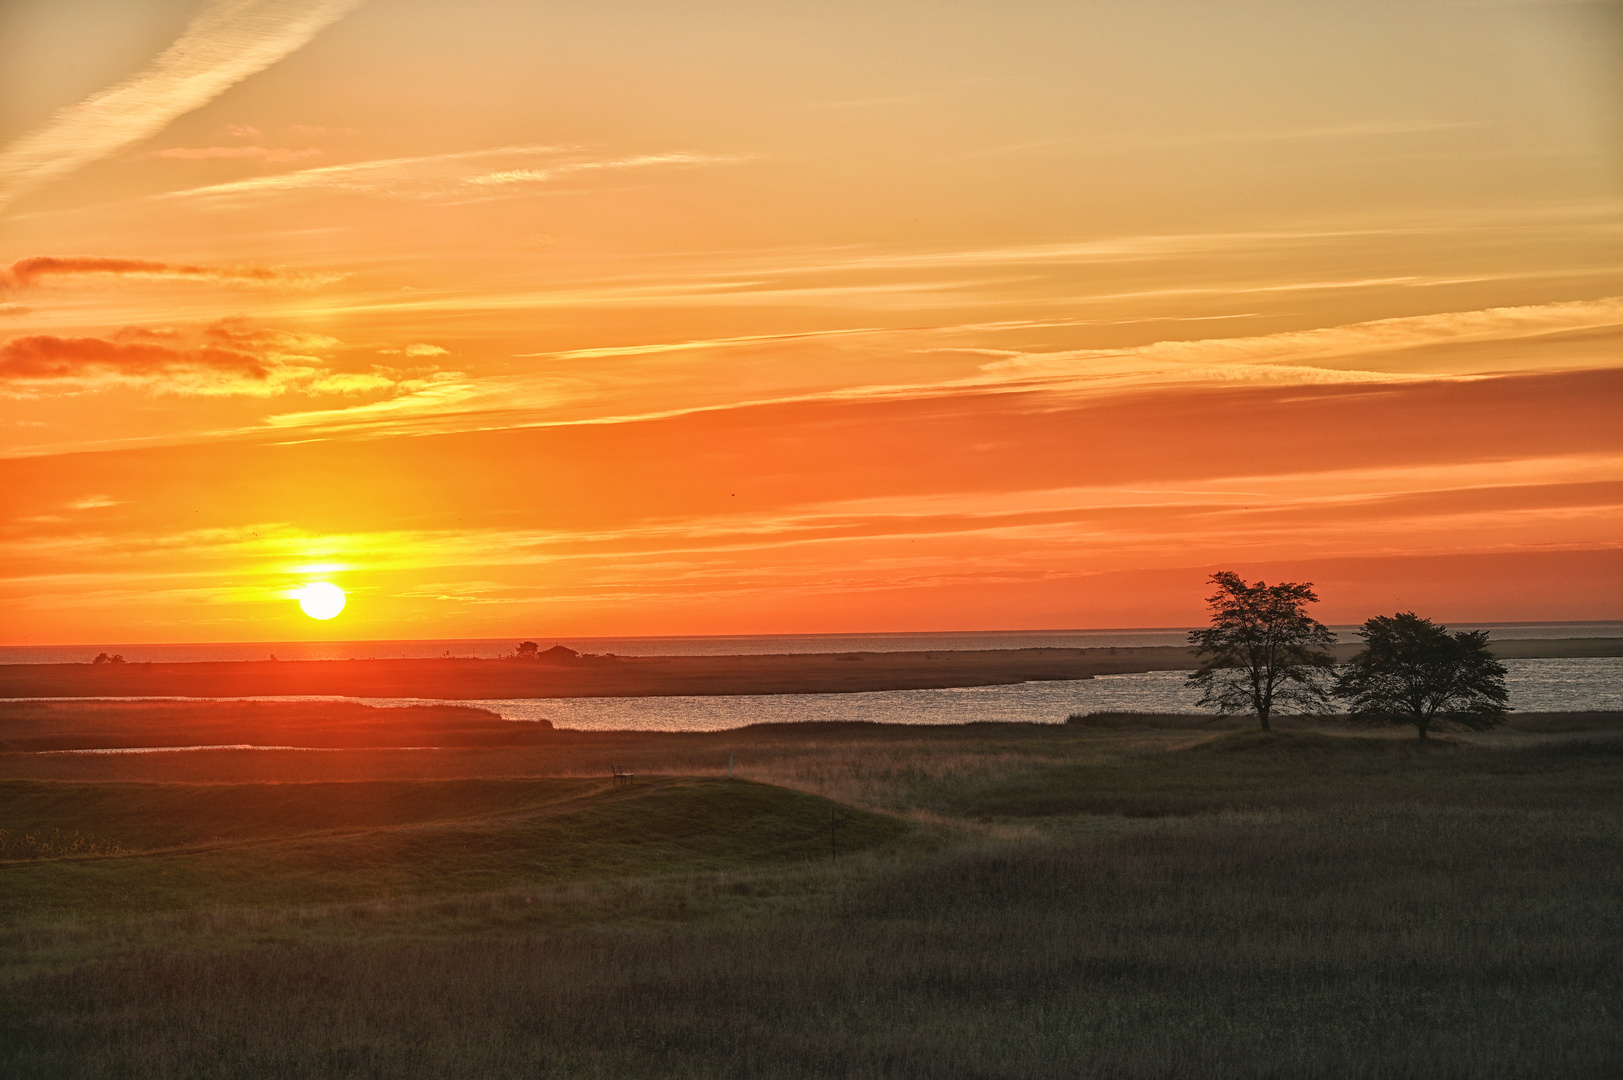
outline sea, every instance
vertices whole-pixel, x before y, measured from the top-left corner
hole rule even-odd
[[[1189,628],[1119,628],[1107,629],[1011,630],[826,634],[633,637],[529,637],[545,649],[558,643],[582,653],[627,656],[771,655],[850,652],[966,651],[1029,648],[1079,648],[1173,646],[1187,644]],[[0,645],[0,664],[85,663],[104,652],[134,662],[259,661],[275,657],[281,661],[413,658],[496,658],[512,654],[521,638],[481,639],[359,640],[152,644]],[[1488,630],[1494,639],[1623,638],[1623,621],[1450,624],[1449,630]],[[1330,627],[1343,642],[1355,640],[1356,625]]]
[[[352,698],[371,705],[462,704],[487,709],[513,722],[550,721],[555,727],[582,730],[717,731],[761,723],[864,721],[901,724],[957,724],[973,722],[1063,723],[1070,714],[1125,711],[1200,714],[1181,670],[983,687],[823,694],[436,700],[393,698]],[[1052,647],[1071,648],[1176,645],[1186,643],[1186,629],[1149,629],[790,635],[709,637],[535,639],[544,645],[563,644],[582,652],[623,655],[740,655],[872,651],[934,651]],[[129,661],[254,660],[274,655],[283,660],[412,657],[497,657],[510,654],[516,643],[505,639],[432,641],[147,645],[47,646],[0,648],[0,663],[85,662],[98,652],[121,653]],[[1623,710],[1623,657],[1505,660],[1512,708],[1523,712]],[[1491,636],[1507,639],[1623,638],[1623,622],[1457,625],[1450,629],[1489,629]],[[1337,627],[1342,637],[1349,640],[1354,627]],[[261,700],[313,700],[309,698],[257,698]]]

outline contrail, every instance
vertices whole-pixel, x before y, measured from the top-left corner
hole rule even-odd
[[[0,207],[46,182],[155,134],[181,115],[205,105],[233,85],[296,51],[365,0],[211,0],[173,43],[142,72],[56,113],[45,125],[0,150]]]

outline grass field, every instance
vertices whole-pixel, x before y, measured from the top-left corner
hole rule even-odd
[[[1125,717],[1090,724],[904,729],[844,725],[762,728],[697,736],[557,733],[551,745],[407,752],[0,755],[0,822],[10,835],[74,837],[102,846],[89,855],[41,846],[0,865],[0,1075],[27,1077],[1616,1077],[1623,1062],[1623,715],[1519,717],[1513,730],[1426,745],[1318,721],[1268,735],[1182,720]],[[605,760],[632,765],[639,782],[615,787],[605,775]]]

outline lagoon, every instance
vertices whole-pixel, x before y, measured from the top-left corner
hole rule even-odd
[[[1183,685],[1187,672],[1164,671],[1100,676],[1088,679],[977,687],[827,694],[501,699],[432,702],[419,699],[359,698],[370,705],[462,704],[486,708],[511,721],[549,720],[557,727],[584,730],[718,731],[758,723],[831,722],[863,721],[899,724],[948,724],[978,722],[1062,723],[1070,713],[1126,711],[1200,714],[1195,695]],[[1521,712],[1623,710],[1623,657],[1505,660],[1512,707]]]

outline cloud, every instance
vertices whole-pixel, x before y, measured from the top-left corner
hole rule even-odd
[[[108,377],[120,381],[199,376],[229,380],[245,379],[264,380],[270,371],[260,359],[247,353],[216,346],[185,348],[151,342],[110,340],[96,337],[64,337],[42,334],[12,338],[0,345],[0,385],[16,383],[45,383],[62,380],[80,382]]]
[[[638,423],[677,416],[799,404],[921,400],[1034,391],[1081,399],[1179,386],[1381,387],[1539,368],[1535,359],[1560,335],[1623,324],[1623,298],[1436,314],[1266,335],[1162,341],[1134,348],[1043,352],[962,348],[976,366],[955,377],[863,382],[820,389],[721,382],[706,374],[706,389],[692,393],[668,366],[657,369],[662,389],[658,405],[618,395],[576,370],[548,365],[508,377],[444,378],[421,391],[401,389],[390,400],[349,407],[291,412],[265,418],[268,425],[334,435],[345,432],[396,434]],[[761,345],[787,348],[799,342],[834,341],[850,343],[850,358],[940,351],[940,336],[957,331],[1071,324],[1066,321],[1008,322],[904,329],[848,328],[834,331],[663,342],[517,355],[559,362],[668,355]],[[713,372],[706,362],[684,369],[691,372]],[[632,377],[619,368],[616,379]]]
[[[566,152],[570,148],[547,146],[519,146],[421,156],[382,159],[308,168],[294,172],[245,179],[157,195],[159,199],[198,197],[211,198],[317,189],[341,190],[368,193],[384,189],[395,191],[396,182],[415,177],[432,178],[443,183],[455,180],[466,170],[461,163],[505,156],[520,158]]]
[[[268,148],[255,145],[244,146],[176,147],[153,152],[151,156],[165,158],[188,160],[227,159],[255,159],[277,163],[291,162],[321,155],[325,152],[318,148],[308,148],[296,150],[284,148]]]
[[[1310,362],[1436,345],[1519,339],[1563,332],[1623,325],[1623,298],[1590,300],[1386,319],[1315,330],[1194,343],[1164,342],[1142,349],[1143,354],[1171,359],[1229,357],[1250,362],[1293,361]],[[1198,356],[1191,356],[1191,346],[1198,346]]]
[[[211,0],[178,38],[142,72],[59,112],[43,126],[0,150],[0,208],[31,189],[158,133],[176,118],[208,103],[229,88],[293,53],[358,5],[363,0]]]
[[[406,346],[404,354],[409,357],[436,356],[448,355],[448,350],[441,347],[425,343],[413,343]]]
[[[718,349],[730,347],[848,336],[899,333],[905,332],[889,328],[871,327],[859,327],[832,330],[777,334],[761,334],[636,345],[615,346],[536,353],[519,353],[517,357],[541,357],[558,360],[592,359],[606,357],[620,357]]]
[[[121,386],[171,394],[269,397],[292,393],[317,396],[410,391],[416,386],[409,374],[378,369],[363,372],[335,371],[318,353],[343,345],[335,337],[258,326],[243,317],[190,329],[125,327],[105,337],[69,337],[46,334],[19,336],[0,343],[0,397],[32,397],[93,392]]]
[[[709,155],[685,153],[667,153],[594,161],[567,162],[549,168],[537,169],[524,168],[499,171],[466,178],[467,183],[484,187],[546,182],[565,174],[598,170],[631,168],[671,164],[711,164],[724,159]]]
[[[1086,350],[1045,354],[1025,354],[993,361],[982,367],[989,375],[1016,377],[1166,373],[1206,379],[1282,379],[1306,382],[1328,380],[1395,380],[1404,377],[1387,371],[1332,370],[1314,365],[1343,363],[1359,356],[1381,364],[1397,352],[1489,342],[1515,341],[1562,333],[1623,326],[1623,298],[1600,299],[1395,318],[1317,329],[1246,337],[1159,342],[1128,350]]]
[[[157,199],[205,198],[214,200],[277,194],[292,191],[324,190],[411,199],[469,201],[520,196],[533,186],[578,174],[659,166],[690,166],[735,163],[746,159],[739,156],[678,152],[609,158],[588,158],[579,146],[510,146],[423,156],[382,159],[308,168],[288,173],[249,178],[152,196]]]
[[[163,279],[231,281],[268,285],[289,285],[306,286],[334,281],[341,275],[293,272],[272,267],[251,265],[229,266],[172,263],[134,258],[98,256],[33,256],[18,260],[0,270],[0,287],[23,288],[36,284],[41,278],[99,275]]]
[[[203,334],[211,340],[228,344],[236,347],[267,349],[282,351],[293,349],[304,350],[330,349],[341,344],[340,340],[329,336],[300,331],[291,331],[259,326],[243,315],[215,321],[204,328]]]
[[[395,390],[400,385],[388,376],[375,372],[337,372],[313,379],[299,388],[306,393],[317,395],[351,395],[383,390]]]
[[[488,393],[488,389],[469,379],[460,371],[429,372],[417,378],[405,378],[393,383],[394,395],[386,399],[344,408],[274,415],[266,418],[266,425],[273,428],[310,428],[324,435],[345,431],[378,434],[421,431],[420,417],[466,413],[472,403]]]

